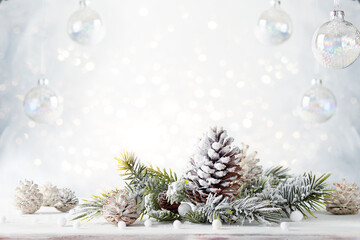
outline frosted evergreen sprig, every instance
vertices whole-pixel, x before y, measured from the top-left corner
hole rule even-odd
[[[268,201],[255,197],[248,197],[234,200],[226,197],[215,195],[209,194],[206,204],[201,204],[197,205],[193,211],[191,211],[185,215],[184,220],[195,222],[202,222],[205,218],[206,221],[211,223],[215,219],[220,219],[224,223],[232,224],[236,223],[240,223],[242,224],[246,221],[251,222],[255,221],[263,223],[279,223],[281,208],[276,207]]]
[[[161,169],[157,167],[147,166],[140,161],[135,155],[134,153],[124,152],[120,156],[115,158],[118,163],[118,169],[121,173],[119,174],[127,181],[126,184],[128,189],[131,194],[135,195],[140,213],[142,217],[146,214],[151,215],[155,218],[159,220],[164,219],[164,221],[171,221],[169,219],[175,219],[175,216],[173,216],[169,213],[157,212],[156,214],[153,212],[149,212],[150,210],[157,211],[165,211],[160,209],[157,198],[160,192],[168,190],[168,186],[173,182],[177,182],[177,175],[171,170]],[[150,198],[152,203],[152,208],[146,207],[146,203],[149,205]],[[145,198],[149,196],[148,203],[145,202]],[[170,215],[172,216],[166,216],[166,214]]]
[[[145,206],[146,214],[150,217],[156,219],[156,220],[161,222],[168,221],[172,221],[180,219],[180,215],[177,214],[167,210],[163,210],[159,208],[157,201],[154,199],[157,199],[157,194],[156,196],[153,194],[149,194],[145,196]]]
[[[118,189],[114,189],[116,190],[105,191],[101,193],[98,195],[93,195],[92,194],[91,199],[87,200],[87,199],[82,200],[82,203],[77,206],[73,215],[77,215],[71,220],[76,220],[80,219],[82,221],[89,221],[101,215],[101,211],[103,207],[107,202],[108,198],[119,191]]]
[[[174,182],[169,185],[167,191],[166,195],[168,200],[171,204],[180,202],[187,198],[186,192],[185,191],[185,187],[186,181],[184,180],[181,180]]]
[[[330,191],[327,186],[326,181],[330,176],[330,174],[324,174],[318,177],[311,173],[305,173],[304,175],[293,178],[289,178],[280,181],[278,185],[274,187],[270,184],[267,184],[266,187],[262,193],[257,196],[261,198],[269,200],[275,204],[281,207],[284,212],[288,217],[290,215],[291,211],[298,210],[307,218],[309,213],[311,216],[316,217],[312,212],[317,212],[324,208],[325,204],[324,205],[325,200],[331,198]]]

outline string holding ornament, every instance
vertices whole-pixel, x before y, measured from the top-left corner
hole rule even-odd
[[[41,36],[40,62],[40,68],[41,76],[38,81],[38,85],[30,90],[25,96],[23,103],[24,112],[29,118],[38,123],[43,123],[48,124],[53,122],[61,116],[63,109],[62,100],[55,91],[48,87],[49,81],[45,76],[46,75],[45,52],[45,36]],[[45,0],[43,0],[42,4],[43,14],[43,22],[46,22],[46,13]]]
[[[277,45],[281,44],[289,39],[292,33],[292,22],[290,16],[284,11],[280,7],[280,0],[272,0],[271,3],[272,7],[265,11],[261,14],[258,20],[256,29],[255,34],[259,41],[265,44],[270,45]]]

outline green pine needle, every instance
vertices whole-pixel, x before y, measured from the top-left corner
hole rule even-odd
[[[285,168],[282,166],[278,166],[270,168],[265,171],[264,176],[269,177],[275,178],[280,179],[278,180],[285,179],[291,177],[291,175],[289,173],[290,169],[289,168]]]
[[[195,211],[190,210],[190,211],[185,214],[182,219],[182,220],[187,221],[194,223],[207,223],[207,216],[203,210]]]
[[[82,204],[78,205],[78,210],[73,214],[78,215],[71,220],[74,220],[89,221],[101,215],[101,211],[106,203],[108,199],[111,195],[116,193],[120,191],[116,188],[115,190],[105,191],[101,193],[98,195],[92,195],[90,200],[84,199]]]

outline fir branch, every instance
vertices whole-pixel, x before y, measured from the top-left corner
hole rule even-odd
[[[153,194],[155,193],[151,193],[145,196],[145,208],[146,214],[150,217],[155,219],[158,221],[173,221],[179,219],[180,219],[180,215],[167,210],[163,210],[159,207],[157,197],[159,195]]]
[[[170,204],[179,203],[184,200],[187,199],[186,189],[185,184],[188,182],[185,180],[180,180],[169,184],[169,185],[166,193],[168,201]]]
[[[115,157],[118,163],[118,167],[117,170],[122,171],[121,176],[125,176],[124,180],[131,180],[128,184],[128,186],[132,185],[140,187],[144,187],[146,182],[148,175],[146,166],[141,163],[137,158],[134,153],[129,152],[125,152],[120,155],[120,157]]]
[[[262,177],[254,181],[254,182],[250,187],[242,186],[239,190],[239,192],[235,199],[238,199],[248,197],[252,197],[262,192],[265,187],[266,183],[270,180],[269,179],[268,177]]]
[[[149,217],[153,218],[160,222],[168,222],[177,220],[181,219],[180,215],[167,210],[152,210],[147,213]]]
[[[223,196],[215,195],[210,194],[207,199],[206,203],[197,207],[196,212],[197,210],[197,216],[200,220],[202,212],[206,217],[207,221],[211,223],[215,219],[220,219],[224,223],[232,224],[235,223],[239,223],[243,224],[246,220],[250,222],[255,221],[263,223],[269,223],[273,222],[278,223],[279,221],[281,209],[273,206],[269,201],[263,200],[256,197],[248,197],[234,200],[227,197],[224,198]]]
[[[151,174],[152,177],[155,178],[163,179],[165,181],[169,184],[173,182],[177,181],[177,177],[176,173],[172,172],[172,171],[170,168],[168,173],[166,169],[161,170],[159,167],[153,167],[151,164],[150,167],[147,168],[148,173]]]
[[[327,188],[326,180],[329,178],[330,174],[324,174],[317,178],[317,177],[311,173],[305,173],[304,175],[293,178],[289,178],[279,182],[279,184],[275,187],[269,185],[261,194],[257,195],[263,199],[270,200],[282,208],[286,215],[289,216],[291,211],[298,210],[307,218],[309,214],[314,217],[313,212],[317,212],[321,210],[325,206],[324,201],[330,197],[330,192]]]
[[[280,180],[285,179],[291,177],[291,175],[289,173],[290,169],[289,168],[285,168],[282,166],[278,166],[270,168],[265,171],[264,176],[269,177],[275,178]]]
[[[82,221],[86,221],[84,220],[90,221],[94,218],[98,217],[101,215],[101,211],[106,203],[109,197],[119,191],[118,189],[114,189],[116,190],[105,191],[101,193],[98,195],[92,195],[90,200],[84,199],[82,204],[81,204],[77,207],[75,212],[74,215],[78,215],[71,220],[76,220],[80,219]]]
[[[207,216],[202,209],[194,211],[191,210],[184,215],[182,219],[183,220],[188,221],[194,223],[206,223],[207,221]]]

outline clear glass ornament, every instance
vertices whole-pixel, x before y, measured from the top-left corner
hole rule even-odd
[[[265,44],[272,45],[277,45],[282,43],[289,39],[292,33],[292,23],[291,19],[288,14],[284,11],[280,9],[280,1],[272,1],[273,6],[269,9],[263,12],[260,16],[257,23],[257,27],[255,33],[259,41]]]
[[[27,116],[34,121],[38,123],[51,123],[55,121],[62,113],[63,109],[62,105],[58,96],[53,90],[47,87],[48,81],[47,79],[41,78],[38,82],[38,86],[30,90],[26,95],[23,104],[24,110]]]
[[[330,90],[322,86],[322,81],[319,79],[314,79],[312,83],[313,83],[313,87],[306,91],[301,101],[301,117],[306,121],[314,123],[322,123],[330,119],[334,114],[336,110],[337,103],[334,94]]]
[[[347,67],[356,61],[360,54],[360,33],[358,29],[352,24],[344,20],[344,12],[339,10],[333,10],[330,15],[331,21],[327,22],[317,29],[313,37],[313,42],[312,47],[313,53],[318,62],[319,62],[324,66],[328,68],[342,69]]]
[[[85,45],[91,45],[99,43],[104,37],[105,33],[102,21],[100,15],[94,10],[89,7],[86,0],[80,0],[80,9],[74,13],[70,18],[68,22],[68,33],[72,40],[80,44]]]

